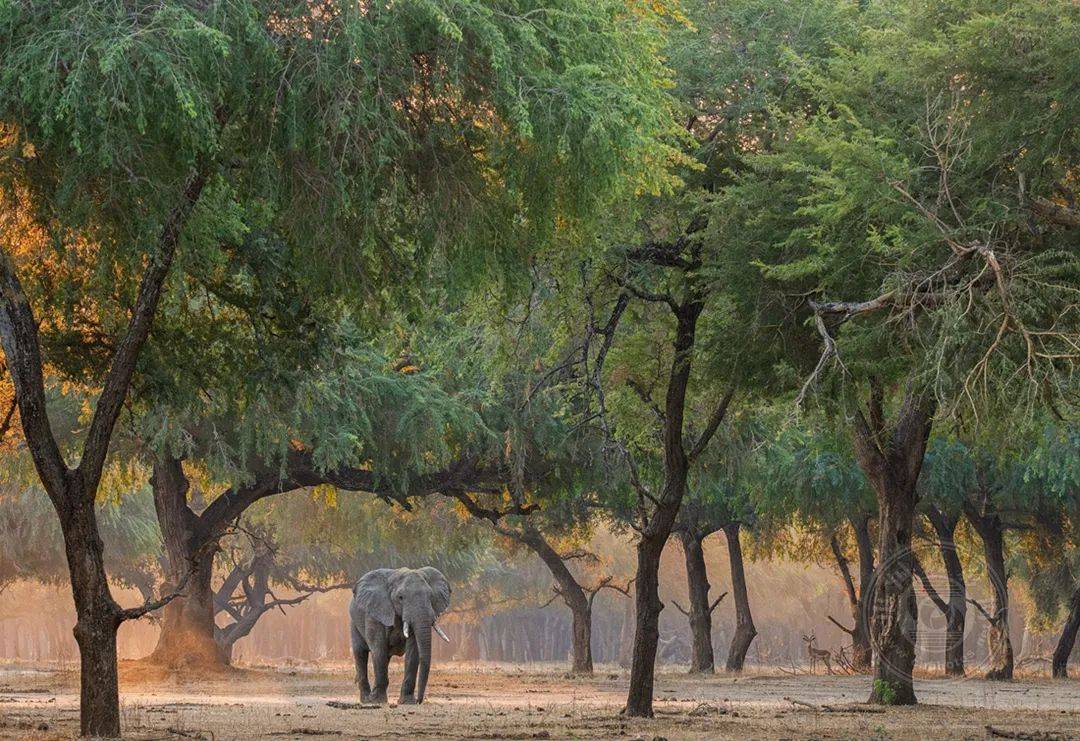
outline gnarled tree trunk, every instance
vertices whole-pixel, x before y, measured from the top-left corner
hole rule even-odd
[[[187,503],[188,480],[183,472],[181,460],[173,458],[163,458],[156,461],[151,479],[155,508],[165,547],[166,563],[166,582],[174,585],[190,570],[191,575],[183,594],[163,609],[158,643],[147,661],[172,667],[197,666],[223,666],[229,663],[229,656],[215,640],[215,609],[212,585],[213,558],[217,544],[208,544],[197,517]]]
[[[955,530],[959,521],[959,515],[946,515],[933,505],[927,507],[927,516],[938,538],[940,554],[949,584],[949,592],[945,615],[946,624],[945,669],[947,676],[959,677],[965,675],[964,638],[967,606],[966,587],[963,569],[955,542]]]
[[[869,621],[874,661],[874,682],[869,701],[873,703],[909,705],[916,702],[912,678],[915,656],[915,638],[917,626],[917,606],[913,583],[913,555],[911,543],[917,497],[916,488],[932,423],[933,403],[910,385],[891,429],[887,429],[883,408],[883,392],[877,381],[872,381],[867,413],[857,412],[854,437],[856,457],[876,495],[879,512],[879,565],[873,581]]]
[[[736,626],[724,668],[730,672],[741,672],[744,666],[746,654],[757,633],[752,617],[746,584],[744,563],[740,540],[741,523],[731,522],[724,526],[729,556],[732,584],[732,590],[736,611]]]
[[[1014,660],[1009,631],[1009,613],[1007,579],[1004,556],[1004,527],[999,515],[985,506],[977,506],[971,503],[965,503],[965,514],[982,541],[988,582],[992,593],[991,612],[984,614],[988,621],[987,641],[990,657],[990,666],[985,677],[992,680],[1009,680],[1013,678]]]
[[[690,673],[714,673],[714,655],[712,643],[712,607],[709,601],[710,586],[707,576],[707,569],[702,546],[703,538],[699,533],[691,532],[687,529],[679,529],[678,534],[683,547],[687,576],[689,602],[688,617],[692,637]]]
[[[852,638],[852,668],[861,671],[870,670],[872,655],[869,634],[869,600],[873,573],[873,549],[869,531],[870,514],[864,514],[848,519],[856,536],[859,564],[859,584],[857,588],[848,561],[838,539],[838,533],[834,533],[830,540],[830,546],[844,585],[850,608],[853,624],[850,629],[828,615],[828,619]]]
[[[850,520],[855,533],[859,560],[860,584],[857,605],[857,614],[852,613],[855,624],[855,631],[852,635],[853,647],[853,656],[852,663],[855,668],[861,670],[869,670],[872,662],[872,652],[870,640],[870,627],[869,623],[872,600],[869,599],[872,588],[874,565],[874,550],[870,530],[871,515],[865,513]]]
[[[1069,612],[1060,637],[1052,657],[1052,677],[1057,678],[1068,678],[1067,666],[1080,630],[1080,584],[1072,593],[1069,605]]]
[[[576,674],[592,675],[593,671],[593,661],[591,644],[592,632],[592,609],[591,601],[573,575],[560,555],[534,526],[526,525],[519,531],[504,528],[500,531],[524,544],[536,553],[550,570],[556,581],[559,594],[572,613],[572,672]]]

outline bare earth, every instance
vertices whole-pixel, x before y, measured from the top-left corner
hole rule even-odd
[[[619,714],[626,686],[625,671],[601,668],[593,679],[567,678],[557,667],[472,665],[447,665],[433,668],[427,701],[421,706],[360,707],[347,666],[262,667],[197,678],[162,675],[139,664],[122,663],[121,698],[125,737],[136,739],[189,738],[222,739],[335,737],[360,738],[469,738],[473,739],[590,738],[647,739],[727,738],[750,739],[981,738],[1080,739],[1080,680],[1023,679],[1012,682],[917,680],[921,706],[873,712],[859,703],[869,694],[867,677],[791,676],[782,673],[698,678],[671,669],[657,676],[655,720],[623,719]],[[77,674],[0,664],[0,738],[70,738],[78,733]],[[401,664],[391,666],[391,696],[396,694]]]

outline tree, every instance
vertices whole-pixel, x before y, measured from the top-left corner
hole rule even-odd
[[[1043,2],[1022,3],[934,3],[914,10],[888,2],[862,6],[859,36],[826,66],[808,66],[802,78],[819,91],[816,115],[793,117],[782,147],[758,159],[758,178],[749,178],[735,192],[772,210],[750,222],[752,237],[767,245],[760,260],[768,277],[789,284],[792,310],[803,310],[820,335],[824,351],[797,398],[803,401],[829,368],[833,387],[851,413],[856,456],[878,499],[878,567],[871,622],[875,659],[874,702],[915,703],[911,674],[914,661],[915,604],[910,543],[916,509],[916,485],[934,416],[977,420],[1051,398],[1067,399],[1076,344],[1076,318],[1066,294],[1079,264],[1068,246],[1073,240],[1067,182],[1076,162],[1076,140],[1066,122],[1072,113],[1061,104],[1070,74],[1057,58],[1068,45],[1076,9]],[[1019,399],[1010,379],[1026,379]]]
[[[432,6],[334,4],[330,7],[268,2],[102,4],[75,2],[0,6],[0,140],[4,198],[29,208],[34,228],[53,237],[30,247],[26,234],[2,234],[0,337],[16,392],[24,436],[63,530],[78,621],[75,631],[82,659],[81,730],[85,735],[119,736],[115,633],[120,621],[144,615],[169,599],[121,610],[110,595],[93,503],[112,437],[178,254],[181,265],[219,259],[246,235],[270,232],[285,264],[314,279],[310,291],[381,272],[380,264],[399,260],[399,246],[472,245],[474,258],[507,236],[491,224],[521,226],[540,236],[555,213],[585,216],[643,159],[665,156],[657,135],[668,127],[650,15],[643,11],[631,19],[621,4],[573,3],[549,25],[523,7],[521,15],[499,14],[468,0]],[[93,346],[98,363],[82,380],[100,389],[77,466],[69,466],[46,416],[45,365],[35,304],[43,310],[65,294],[45,288],[43,301],[19,278],[47,257],[61,264],[89,260],[93,281],[72,287],[76,306],[98,306]]]
[[[748,155],[774,146],[774,106],[800,107],[801,93],[788,85],[789,47],[811,56],[829,49],[832,32],[843,32],[842,13],[829,3],[814,3],[804,11],[751,0],[737,3],[699,2],[685,8],[692,25],[672,34],[668,47],[674,69],[688,164],[681,173],[685,186],[670,196],[641,202],[638,231],[613,230],[605,263],[584,279],[585,328],[572,334],[584,338],[585,351],[578,354],[595,415],[615,456],[629,472],[636,508],[638,568],[635,584],[635,639],[626,714],[651,717],[660,602],[655,581],[660,555],[672,531],[693,466],[724,419],[736,387],[752,378],[764,389],[771,385],[777,365],[771,327],[783,326],[791,317],[772,301],[751,258],[753,246],[738,235],[739,202],[719,198],[745,166]],[[616,332],[631,334],[616,344]]]

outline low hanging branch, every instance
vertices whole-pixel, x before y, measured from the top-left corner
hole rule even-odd
[[[136,607],[119,609],[116,614],[116,624],[129,620],[139,619],[164,607],[178,597],[182,596],[189,582],[199,567],[199,562],[213,549],[210,543],[204,543],[201,549],[194,554],[183,576],[172,590],[156,599],[148,599],[141,605]]]
[[[505,517],[515,515],[525,516],[539,509],[539,505],[532,503],[522,505],[516,503],[508,508],[500,509],[485,507],[481,505],[464,490],[451,488],[443,492],[443,493],[456,499],[461,502],[468,512],[475,517],[488,520],[494,525],[498,525],[499,521]]]

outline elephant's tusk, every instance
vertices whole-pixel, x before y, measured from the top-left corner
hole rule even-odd
[[[409,637],[409,625],[406,621],[405,623],[404,621],[403,626],[404,637],[407,638]]]
[[[437,624],[433,624],[433,628],[436,633],[445,641],[449,643],[451,641],[448,637],[443,631]]]

